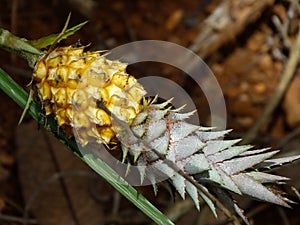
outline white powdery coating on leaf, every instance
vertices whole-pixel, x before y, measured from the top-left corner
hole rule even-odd
[[[271,152],[265,153],[257,155],[253,155],[245,157],[236,158],[220,163],[220,167],[230,175],[235,174],[253,166],[263,161],[268,158],[272,157],[275,154],[279,152],[277,151],[273,151]]]
[[[289,180],[289,178],[281,176],[270,174],[262,172],[253,171],[251,172],[245,173],[257,181],[261,183],[273,183],[278,182],[285,181]]]
[[[287,207],[289,207],[289,206],[281,197],[276,195],[261,184],[257,181],[256,181],[246,174],[240,173],[240,174],[232,176],[232,178],[241,191],[243,193],[252,197],[272,203],[280,205]]]
[[[182,198],[183,199],[185,199],[185,187],[186,189],[185,179],[184,177],[177,173],[176,173],[172,179],[173,183],[174,186]]]
[[[232,130],[217,131],[213,131],[207,132],[207,130],[204,132],[200,130],[198,131],[196,131],[196,133],[203,142],[210,141],[208,140],[213,140],[223,138],[226,134],[230,132]]]
[[[173,144],[174,146],[173,150],[177,153],[176,158],[178,160],[180,160],[190,156],[194,154],[203,148],[205,145],[206,144],[202,143],[196,135],[192,135],[194,136],[188,136]]]
[[[169,125],[170,127],[170,133],[171,141],[174,142],[178,141],[187,136],[195,131],[199,129],[199,126],[194,125],[190,124],[189,124],[185,122],[180,121]]]
[[[194,202],[195,205],[198,210],[200,210],[200,207],[198,195],[198,189],[190,182],[186,180],[185,182],[186,186],[186,190],[187,192],[190,196]]]
[[[185,170],[188,174],[192,175],[204,172],[205,171],[209,170],[210,166],[204,154],[197,154],[190,157],[190,158],[186,160]]]
[[[207,141],[207,145],[203,150],[204,154],[208,156],[224,150],[230,147],[239,142],[240,142],[240,139],[236,139],[238,140],[217,140]]]
[[[242,153],[253,147],[250,145],[243,145],[241,146],[232,146],[227,149],[220,152],[214,153],[216,154],[210,155],[208,157],[209,159],[215,162],[219,162],[230,159],[241,154]]]
[[[163,134],[164,134],[167,128],[166,121],[164,120],[160,120],[156,121],[149,123],[146,134],[145,141],[149,142],[159,137]]]
[[[157,109],[155,105],[151,105],[143,111],[141,117],[134,120],[139,121],[143,121],[133,126],[133,130],[137,130],[142,140],[145,152],[138,157],[137,165],[146,165],[152,167],[146,174],[149,180],[153,181],[159,178],[157,173],[150,174],[152,170],[158,170],[163,174],[168,176],[173,185],[182,198],[185,198],[186,191],[190,195],[198,209],[200,208],[199,199],[199,194],[204,199],[215,214],[216,214],[214,203],[192,183],[175,170],[180,170],[196,182],[203,185],[202,187],[208,191],[213,187],[214,192],[220,190],[229,195],[227,190],[240,194],[245,194],[266,201],[281,205],[288,206],[289,201],[283,197],[275,194],[262,185],[262,183],[276,183],[287,180],[287,178],[260,172],[244,171],[256,166],[269,166],[261,163],[278,152],[276,151],[268,152],[268,149],[248,150],[253,147],[249,145],[241,146],[234,146],[241,140],[221,140],[230,130],[220,131],[213,131],[213,128],[198,126],[186,123],[184,120],[194,113],[181,114],[164,108],[168,104],[160,104]],[[286,159],[269,160],[269,165],[273,165],[292,161],[298,159],[294,157]],[[228,200],[230,204],[243,219],[242,211],[229,196]],[[136,156],[142,148],[134,146],[130,152]],[[141,171],[141,176],[145,176],[145,171]],[[156,193],[156,185],[152,183],[154,188]]]

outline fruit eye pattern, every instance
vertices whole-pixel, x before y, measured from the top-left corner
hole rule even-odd
[[[95,141],[101,143],[109,144],[111,140],[115,135],[112,126],[112,122],[110,116],[104,111],[97,106],[97,101],[101,101],[109,111],[127,124],[129,124],[142,109],[140,102],[146,92],[133,76],[126,73],[126,64],[116,61],[112,61],[102,56],[100,52],[84,52],[84,47],[77,47],[69,46],[67,47],[59,47],[43,57],[36,65],[34,69],[33,78],[39,97],[42,102],[47,115],[54,114],[57,121],[58,125],[63,127],[71,136],[73,127],[77,129],[79,134],[78,138],[80,143],[84,146],[90,141]]]

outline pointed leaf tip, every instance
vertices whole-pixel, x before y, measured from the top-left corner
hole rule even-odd
[[[170,124],[170,136],[172,141],[174,142],[178,141],[192,133],[199,129],[199,126],[190,124],[185,122],[178,122],[176,123]]]
[[[175,188],[178,192],[180,195],[182,199],[185,199],[185,187],[186,189],[185,179],[184,177],[177,173],[176,173],[172,179],[172,182]]]
[[[195,205],[198,211],[200,211],[200,205],[198,195],[198,189],[190,182],[186,180],[186,182],[185,180],[186,188],[187,192],[194,202]]]
[[[237,186],[238,186],[242,193],[255,198],[261,200],[275,204],[287,207],[289,208],[290,207],[286,202],[283,197],[280,196],[275,194],[260,183],[252,178],[246,174],[242,173],[239,174],[231,176],[233,180]]]
[[[284,164],[291,163],[295,161],[300,159],[300,155],[295,155],[297,156],[292,156],[280,158],[274,159],[265,160],[265,161],[257,165],[256,164],[256,168],[271,168],[284,165]]]
[[[242,157],[234,158],[230,160],[220,163],[220,167],[230,175],[235,174],[236,174],[249,168],[271,157],[277,153],[279,152],[277,151],[273,151],[271,152],[255,155],[246,156]]]

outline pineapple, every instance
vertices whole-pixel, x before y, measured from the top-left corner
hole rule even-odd
[[[242,211],[230,197],[229,192],[248,195],[258,199],[288,207],[291,201],[269,188],[265,187],[263,183],[272,183],[285,182],[287,178],[270,174],[260,171],[299,159],[299,156],[289,157],[272,160],[268,159],[278,152],[266,149],[250,150],[251,146],[234,146],[241,140],[222,140],[229,131],[215,131],[211,128],[207,128],[190,124],[184,121],[194,113],[180,113],[181,109],[170,109],[170,100],[157,105],[154,101],[142,100],[146,93],[142,85],[132,76],[126,73],[126,64],[116,61],[109,60],[99,52],[85,52],[83,47],[69,46],[57,48],[45,55],[35,65],[33,75],[34,87],[44,108],[46,115],[54,115],[58,124],[71,136],[77,134],[76,138],[82,146],[96,142],[110,145],[114,136],[120,141],[113,144],[123,150],[123,162],[127,162],[129,166],[134,165],[138,166],[141,183],[146,180],[153,185],[156,193],[156,183],[161,182],[161,177],[167,177],[183,199],[187,192],[199,210],[199,195],[208,205],[216,215],[215,203],[211,196],[217,195],[229,209],[234,209],[235,213],[243,218],[245,222],[249,224]]]
[[[73,46],[59,47],[40,57],[41,51],[37,50],[47,46],[42,38],[37,48],[4,30],[0,28],[0,46],[10,51],[15,51],[28,60],[30,65],[34,64],[33,79],[33,86],[45,111],[45,115],[53,115],[59,125],[71,136],[75,136],[82,146],[92,143],[111,144],[114,136],[120,141],[112,143],[123,151],[123,162],[137,166],[141,183],[150,182],[156,192],[156,183],[160,182],[162,177],[167,177],[182,198],[188,194],[193,200],[199,210],[199,196],[203,199],[216,215],[215,205],[222,209],[224,204],[229,211],[241,217],[248,224],[247,219],[230,194],[230,192],[246,195],[265,201],[289,207],[290,200],[284,197],[282,193],[275,190],[269,184],[284,183],[288,178],[266,173],[268,169],[300,159],[300,155],[281,158],[269,159],[279,151],[269,151],[265,149],[251,150],[251,146],[241,146],[235,145],[241,140],[222,140],[229,131],[215,131],[211,128],[189,124],[185,120],[194,113],[182,113],[180,109],[170,109],[170,100],[159,104],[152,101],[142,100],[146,93],[142,85],[132,76],[126,73],[126,64],[116,61],[109,60],[100,52],[85,52],[83,47]],[[62,32],[53,44],[67,36]],[[82,25],[74,29],[79,29]]]
[[[107,109],[121,120],[129,125],[142,108],[140,101],[146,92],[133,76],[126,74],[126,64],[116,61],[109,60],[99,52],[84,52],[84,47],[67,46],[69,47],[59,47],[47,54],[36,64],[33,74],[34,85],[40,99],[47,115],[53,114],[57,120],[58,126],[62,126],[71,136],[73,133],[72,129],[75,128],[78,135],[78,140],[83,146],[90,142],[95,141],[99,143],[109,144],[111,140],[115,135],[112,126],[111,116],[102,109],[97,106],[99,100]]]

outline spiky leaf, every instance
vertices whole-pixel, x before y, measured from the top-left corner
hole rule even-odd
[[[170,101],[160,104],[155,104],[152,102],[148,104],[144,104],[144,108],[133,121],[130,129],[136,133],[135,138],[129,137],[132,135],[127,132],[120,132],[118,136],[120,140],[134,140],[134,143],[129,144],[121,141],[122,147],[126,146],[126,153],[135,157],[135,163],[139,166],[152,166],[152,168],[169,177],[171,182],[182,198],[186,198],[186,192],[193,200],[197,209],[200,209],[199,196],[208,204],[212,211],[216,214],[214,202],[206,194],[202,192],[196,184],[200,184],[203,189],[213,193],[224,193],[229,196],[228,191],[250,196],[254,198],[284,206],[289,207],[290,201],[279,194],[264,186],[265,183],[277,183],[286,181],[287,178],[253,170],[255,167],[260,168],[264,168],[276,166],[296,160],[300,158],[300,156],[290,157],[278,159],[269,159],[279,151],[270,151],[266,148],[262,149],[251,150],[252,146],[248,145],[240,146],[236,145],[241,139],[231,140],[223,140],[225,135],[231,130],[221,131],[216,131],[212,128],[203,127],[190,124],[185,121],[193,113],[180,113],[180,110],[171,110],[168,106]],[[249,223],[241,210],[231,197],[226,197],[224,201],[228,206],[248,224]],[[160,182],[160,179],[148,170],[141,170],[140,174],[143,179],[146,177],[151,180],[156,192],[156,182]],[[181,174],[184,174],[189,177],[188,181],[187,178]],[[165,160],[169,160],[167,164]]]

